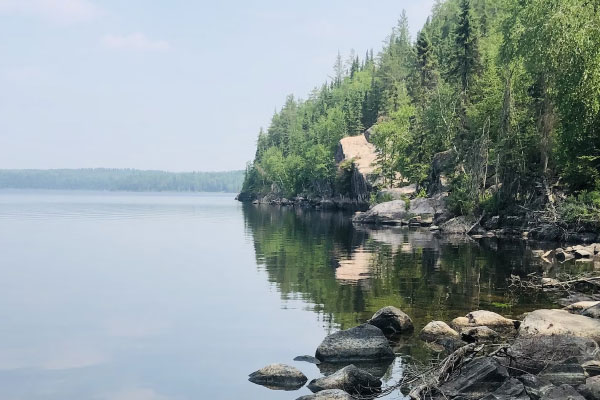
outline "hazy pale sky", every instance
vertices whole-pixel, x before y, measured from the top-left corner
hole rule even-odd
[[[173,171],[242,169],[253,157],[258,128],[267,126],[275,108],[280,108],[289,93],[305,99],[310,90],[329,78],[338,50],[345,56],[353,49],[361,56],[371,47],[377,53],[403,9],[407,10],[413,37],[427,19],[434,1],[394,0],[305,0],[301,1],[257,0],[190,1],[184,0],[0,0],[0,161],[0,168],[70,168],[107,167],[169,170]]]

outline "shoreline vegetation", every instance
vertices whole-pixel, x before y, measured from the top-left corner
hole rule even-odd
[[[353,51],[345,60],[340,54],[335,62],[333,78],[311,92],[305,101],[289,96],[281,110],[275,113],[268,128],[259,132],[255,158],[247,167],[239,201],[285,205],[370,210],[354,217],[356,221],[380,224],[426,224],[450,233],[470,233],[477,236],[509,234],[543,240],[592,243],[597,241],[600,224],[600,10],[595,3],[582,0],[449,0],[436,2],[431,16],[414,40],[409,34],[407,14],[403,13],[378,54],[369,49],[362,58]],[[443,208],[436,203],[442,198]]]
[[[161,192],[165,191],[178,192],[221,192],[234,193],[240,190],[244,177],[244,171],[206,172],[171,172],[151,170],[121,169],[97,168],[93,169],[56,169],[44,170],[28,169],[0,170],[0,189],[40,189],[63,190],[92,190],[146,192]]]

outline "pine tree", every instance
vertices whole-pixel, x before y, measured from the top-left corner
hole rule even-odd
[[[479,32],[472,13],[471,4],[471,0],[460,0],[460,10],[458,24],[455,31],[455,47],[454,62],[451,71],[451,75],[458,79],[461,86],[461,90],[466,99],[468,97],[468,92],[473,76],[480,72],[481,68],[481,58],[479,50]]]

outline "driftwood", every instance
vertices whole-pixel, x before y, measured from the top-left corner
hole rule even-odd
[[[522,278],[516,275],[512,275],[509,279],[509,288],[514,289],[525,289],[536,290],[553,289],[565,291],[570,291],[577,287],[586,286],[593,289],[597,289],[600,288],[600,276],[588,276],[568,277],[564,280],[553,280],[546,282],[542,282],[541,278],[535,274],[529,274],[526,278]]]

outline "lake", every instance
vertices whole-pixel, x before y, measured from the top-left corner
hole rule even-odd
[[[427,230],[377,229],[352,225],[347,213],[240,204],[230,194],[116,193],[53,191],[0,191],[0,327],[0,384],[3,400],[86,400],[294,399],[310,392],[305,388],[295,392],[273,391],[246,381],[248,374],[268,364],[280,361],[298,367],[311,379],[322,374],[316,365],[292,361],[296,355],[312,355],[325,334],[365,322],[379,307],[396,305],[412,317],[417,333],[429,320],[450,320],[476,309],[488,309],[511,317],[552,303],[543,295],[516,295],[507,290],[507,276],[542,271],[541,261],[533,257],[524,241],[475,240],[436,236]],[[394,345],[400,357],[382,373],[387,383],[395,382],[410,359],[426,361],[432,353],[412,334]]]

